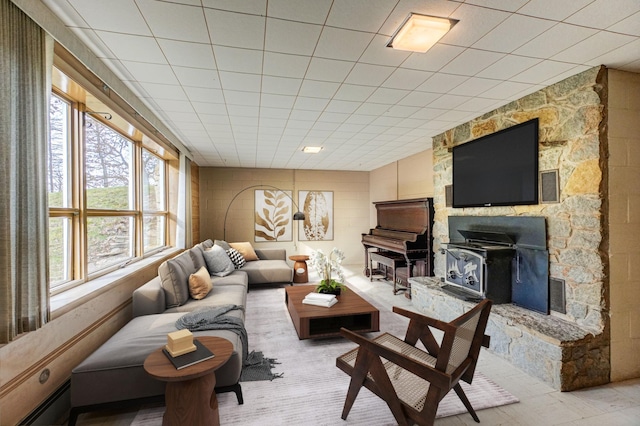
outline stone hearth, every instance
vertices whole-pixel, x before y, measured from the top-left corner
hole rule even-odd
[[[490,350],[529,374],[539,378],[559,390],[568,391],[609,383],[609,338],[601,333],[597,333],[555,316],[545,315],[510,304],[493,305],[486,333],[491,336]],[[415,277],[410,279],[412,302],[415,308],[429,315],[448,321],[460,315],[471,308],[473,304],[454,297],[442,291],[440,279],[432,277]]]

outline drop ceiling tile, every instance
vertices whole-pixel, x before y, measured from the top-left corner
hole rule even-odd
[[[631,35],[640,36],[640,12],[638,12],[624,19],[609,27],[606,29],[609,31]]]
[[[326,111],[331,112],[347,113],[350,114],[356,111],[362,103],[361,102],[353,101],[340,100],[332,99],[326,107]]]
[[[310,97],[325,98],[329,99],[333,97],[339,87],[339,83],[329,82],[316,81],[312,80],[304,80],[300,89],[299,96]]]
[[[245,74],[234,72],[218,71],[223,90],[229,90],[248,91],[259,92],[261,85],[261,77],[257,74]]]
[[[406,61],[402,63],[401,68],[413,69],[427,71],[438,71],[450,62],[456,57],[465,51],[465,47],[437,44],[425,53],[416,52],[412,53]]]
[[[608,52],[601,56],[597,57],[590,61],[593,65],[603,64],[610,68],[623,69],[629,62],[629,58],[635,56],[637,52],[640,52],[640,39],[638,39],[617,49]]]
[[[238,1],[236,0],[202,0],[202,5],[206,8],[210,8],[245,13],[259,15],[265,15],[267,11],[267,0]]]
[[[482,98],[478,97],[474,97],[463,103],[457,107],[462,111],[481,113],[487,112],[493,110],[499,106],[495,99]]]
[[[297,0],[293,2],[289,0],[270,0],[268,3],[268,16],[293,21],[318,24],[324,24],[328,15],[332,4],[332,0]]]
[[[217,45],[213,47],[217,65],[219,70],[245,73],[260,74],[262,70],[262,51],[246,49],[218,46]]]
[[[327,59],[315,57],[311,59],[305,78],[322,81],[329,81],[341,83],[349,73],[354,66],[356,62]]]
[[[421,108],[409,117],[412,118],[426,120],[430,120],[436,118],[444,113],[445,110],[432,108]],[[492,101],[495,102],[495,100]]]
[[[472,96],[476,96],[484,92],[497,85],[500,81],[498,80],[481,78],[477,77],[472,77],[467,80],[450,91],[449,94],[466,96],[470,97]]]
[[[428,105],[433,101],[441,96],[440,94],[432,93],[428,92],[412,91],[403,98],[397,102],[398,105],[424,107]]]
[[[428,79],[434,73],[423,71],[398,68],[384,82],[381,86],[388,88],[412,90],[415,89]]]
[[[466,81],[470,77],[441,73],[437,73],[431,77],[424,83],[417,88],[417,90],[422,91],[441,94],[446,93]]]
[[[195,115],[195,111],[193,109],[191,102],[183,101],[175,101],[171,99],[156,99],[156,102],[161,109],[166,112],[179,112],[193,114]]]
[[[499,60],[476,75],[479,77],[500,80],[507,80],[516,75],[535,65],[541,61],[541,59],[525,57],[525,56],[508,55]]]
[[[160,64],[166,64],[167,62],[155,39],[151,37],[123,34],[113,33],[100,31],[96,33],[103,43],[108,46],[118,59]]]
[[[376,65],[392,66],[396,67],[403,63],[411,54],[411,52],[397,50],[387,47],[390,37],[385,35],[375,35],[373,39],[363,54],[359,61],[359,62]]]
[[[321,115],[318,121],[320,122],[343,123],[349,116],[350,115],[346,113],[332,112],[325,111]]]
[[[439,43],[465,47],[470,47],[503,21],[509,17],[509,13],[501,11],[465,4],[461,4],[449,17],[460,21],[440,40]]]
[[[288,119],[291,114],[292,110],[288,108],[282,108],[264,107],[260,109],[260,117],[271,118],[284,119]]]
[[[264,44],[265,24],[265,17],[211,9],[205,9],[205,15],[212,43],[215,45],[261,50]]]
[[[391,127],[396,125],[404,119],[400,117],[386,116],[378,116],[370,123],[372,123],[377,126],[385,126],[385,131],[389,130]]]
[[[467,49],[448,64],[442,68],[442,72],[446,73],[470,76],[473,76],[499,60],[505,56],[505,54],[474,49]]]
[[[241,105],[248,106],[259,107],[260,103],[260,92],[250,92],[234,90],[224,90],[223,93],[224,98],[227,104],[232,105]]]
[[[299,120],[291,120],[291,118],[287,124],[287,129],[285,130],[285,134],[287,133],[291,134],[295,134],[294,130],[305,130],[307,131],[312,128],[315,122],[311,121]]]
[[[325,58],[352,61],[357,61],[363,53],[373,38],[374,34],[370,33],[341,29],[325,26],[318,41],[314,56]]]
[[[514,51],[514,54],[539,58],[548,58],[574,45],[584,39],[596,34],[598,30],[563,23],[559,23],[547,31]]]
[[[219,103],[224,103],[225,101],[222,90],[218,89],[205,88],[187,87],[186,86],[182,88],[192,102]]]
[[[381,88],[376,89],[374,93],[366,101],[369,102],[384,104],[395,104],[410,93],[408,90],[393,89],[381,87]]]
[[[198,116],[193,112],[185,113],[187,112],[172,112],[170,115],[172,120],[169,120],[179,126],[182,123],[188,123],[199,122]]]
[[[311,57],[298,55],[277,53],[273,52],[265,52],[263,62],[263,74],[266,75],[296,78],[302,78],[304,77],[310,61]]]
[[[265,45],[265,50],[273,52],[285,53],[312,56],[322,30],[322,26],[318,25],[301,23],[270,18],[267,18]],[[291,34],[295,34],[294,38]]]
[[[542,19],[517,15],[511,15],[477,42],[473,44],[473,48],[509,53],[528,42],[553,26],[555,22]]]
[[[214,70],[181,67],[177,66],[172,66],[173,71],[182,85],[186,87],[196,87],[216,89],[220,89],[221,87],[218,72]]]
[[[605,29],[624,19],[633,13],[640,11],[640,3],[636,0],[618,0],[614,1],[608,0],[595,0],[566,19],[565,22],[572,23],[578,25],[602,29]]]
[[[209,125],[216,124],[228,125],[229,123],[228,115],[223,115],[211,114],[207,112],[198,112],[198,116],[203,124],[205,126]]]
[[[268,94],[263,93],[261,96],[261,106],[264,107],[289,108],[292,108],[295,102],[296,98],[295,96],[282,95]]]
[[[292,120],[314,121],[318,119],[322,112],[323,111],[317,111],[303,110],[295,109],[292,110],[289,118]],[[296,104],[297,106],[297,101]]]
[[[151,97],[158,99],[185,101],[188,99],[183,88],[178,85],[172,85],[153,83],[149,83],[141,82],[140,85],[147,94]]]
[[[519,97],[525,96],[534,92],[542,89],[552,84],[554,84],[564,79],[582,72],[593,67],[589,66],[583,65],[579,65],[558,74],[551,78],[543,81],[539,84],[533,84],[528,88],[519,93],[523,94]]]
[[[227,110],[229,113],[229,117],[260,117],[260,108],[256,106],[240,105],[227,105]]]
[[[155,37],[186,41],[200,42],[204,43],[209,42],[209,36],[202,8],[198,7],[166,2],[161,2],[149,0],[135,0],[152,32]]]
[[[342,84],[336,93],[333,97],[333,99],[353,101],[364,101],[376,90],[375,87],[368,86],[364,86],[348,84]]]
[[[358,114],[368,115],[372,115],[377,116],[385,113],[389,109],[389,105],[387,104],[364,103],[354,112]]]
[[[75,10],[69,12],[69,16],[75,19],[78,15],[78,13],[82,15],[82,19],[95,29],[122,33],[142,35],[152,35],[144,19],[133,0],[114,0],[109,2],[99,1],[71,0],[69,2]],[[47,4],[60,4],[60,1],[46,1]]]
[[[269,76],[262,76],[262,92],[265,93],[276,94],[293,95],[297,95],[298,92],[302,83],[302,79],[289,78]]]
[[[514,99],[515,94],[523,91],[531,86],[531,84],[512,81],[506,81],[499,84],[488,91],[482,95],[482,97],[499,100],[509,101]]]
[[[586,63],[595,58],[603,55],[618,47],[635,40],[635,37],[602,31],[574,45],[557,55],[550,58],[567,62],[572,62],[576,64]]]
[[[286,125],[287,121],[286,119],[271,118],[265,117],[261,115],[259,119],[259,123],[262,135],[263,131],[268,133],[268,132],[265,128],[275,128],[279,129],[279,135]]]
[[[547,60],[542,62],[515,76],[510,79],[510,81],[534,84],[552,78],[561,73],[574,68],[575,64]]]
[[[527,3],[527,0],[465,0],[466,3],[472,4],[493,9],[497,9],[502,10],[513,12],[518,11],[523,5]]]
[[[398,105],[394,105],[387,110],[385,114],[389,116],[396,117],[400,117],[404,118],[413,114],[420,108],[418,107]]]
[[[518,10],[518,13],[526,15],[558,21],[562,21],[578,11],[593,1],[594,0],[589,0],[555,1],[553,3],[553,7],[550,7],[549,0],[529,0],[523,7]]]
[[[393,73],[394,69],[393,67],[379,66],[359,63],[358,62],[344,82],[347,83],[360,85],[379,86]]]
[[[448,95],[446,96],[442,96],[430,103],[429,107],[433,108],[448,109],[454,109],[461,104],[467,101],[471,98],[470,96],[452,95]]]
[[[209,69],[216,69],[216,65],[211,45],[208,44],[185,42],[163,39],[157,39],[161,49],[170,64],[186,67]]]
[[[79,38],[89,49],[95,53],[98,58],[105,59],[105,58],[112,59],[118,59],[114,53],[98,36],[95,31],[90,29],[78,28],[72,28],[72,32],[79,37]]]
[[[294,106],[295,110],[321,111],[323,111],[328,103],[330,98],[326,98],[308,97],[299,95],[296,99],[295,105]]]
[[[153,64],[128,61],[122,61],[123,64],[135,79],[140,82],[156,83],[163,84],[177,85],[178,83],[172,69],[169,65]]]
[[[242,116],[230,115],[230,121],[235,135],[241,135],[250,131],[252,126],[255,127],[257,133],[258,120],[258,116]]]
[[[394,2],[390,2],[386,0],[350,0],[334,2],[327,20],[326,25],[334,27],[344,28],[376,33],[382,26],[395,6]]]

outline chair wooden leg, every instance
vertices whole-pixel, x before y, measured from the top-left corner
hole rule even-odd
[[[351,378],[341,417],[344,421],[346,419],[366,378],[371,360],[371,355],[365,350],[360,349],[357,356],[353,371],[351,373]]]
[[[480,421],[474,409],[467,398],[465,393],[460,384],[461,383],[459,383],[454,386],[454,389],[456,393],[475,421],[475,422],[480,423]]]

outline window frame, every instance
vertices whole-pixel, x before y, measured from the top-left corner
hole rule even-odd
[[[95,97],[86,89],[54,65],[57,71],[73,83],[73,89],[65,91],[54,85],[51,94],[68,103],[70,107],[69,119],[69,151],[68,160],[71,164],[67,168],[71,197],[71,205],[67,207],[49,207],[49,218],[69,218],[71,225],[71,232],[69,253],[70,257],[69,263],[65,266],[69,271],[69,279],[63,282],[49,283],[49,295],[53,296],[81,285],[169,248],[170,236],[170,163],[173,158],[172,153],[158,147],[154,139],[136,127],[132,121],[118,115],[106,106],[109,115],[113,115],[120,125],[124,124],[134,129],[131,135],[126,134],[118,126],[88,108],[89,101],[95,104]],[[133,209],[88,209],[86,195],[85,138],[85,127],[87,114],[124,138],[131,144],[132,163]],[[89,273],[88,254],[88,220],[93,217],[127,216],[133,219],[133,234],[130,241],[131,250],[127,259]],[[162,191],[164,210],[145,212],[142,207],[142,150],[160,160],[164,179]],[[162,245],[146,252],[144,250],[144,217],[150,214],[163,217]]]

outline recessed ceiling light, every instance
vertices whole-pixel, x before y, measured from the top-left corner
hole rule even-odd
[[[322,147],[310,146],[306,146],[301,150],[305,153],[309,153],[314,154],[318,153],[323,149]]]
[[[391,39],[387,45],[393,49],[425,53],[442,38],[458,21],[450,19],[412,13],[411,12],[404,22]]]

